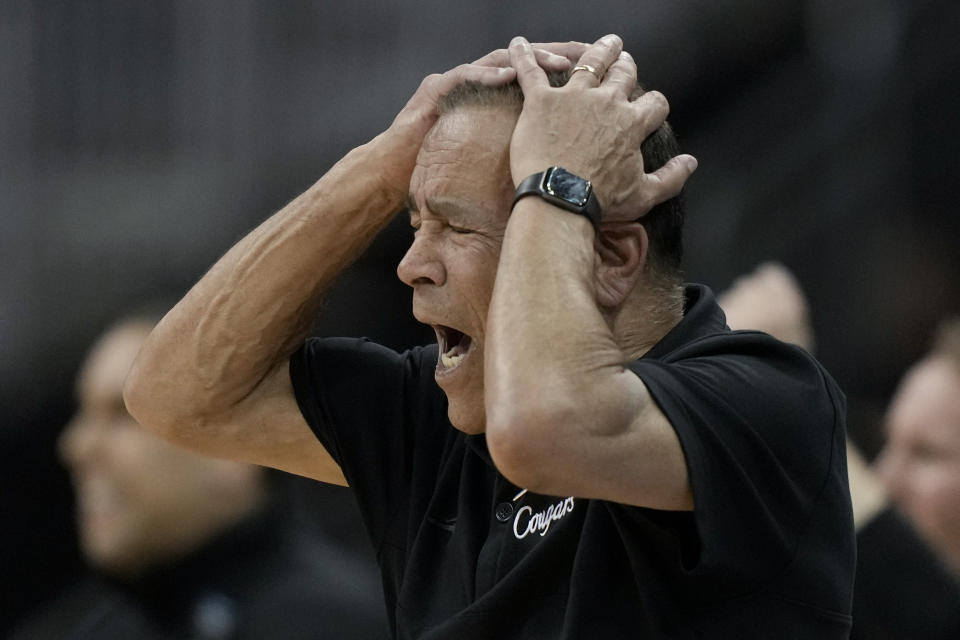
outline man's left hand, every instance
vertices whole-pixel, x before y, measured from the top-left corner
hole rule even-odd
[[[591,181],[603,210],[603,221],[629,221],[645,215],[653,206],[677,195],[698,164],[692,155],[678,155],[655,172],[645,172],[641,149],[642,142],[664,122],[669,110],[665,96],[650,90],[631,102],[637,76],[636,64],[630,54],[622,50],[622,41],[617,35],[603,37],[585,50],[567,84],[556,88],[550,86],[546,73],[537,62],[532,46],[522,37],[514,38],[509,47],[510,60],[524,94],[524,105],[512,138],[510,152],[512,176],[515,184],[532,174],[557,165]]]

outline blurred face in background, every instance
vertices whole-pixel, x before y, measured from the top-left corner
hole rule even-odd
[[[888,413],[886,426],[888,441],[877,462],[881,477],[894,501],[931,545],[956,571],[960,573],[960,368],[948,358],[933,356],[922,361],[908,373],[895,396]]]
[[[146,324],[129,322],[112,329],[93,347],[82,368],[77,384],[78,410],[59,440],[60,456],[70,472],[75,490],[79,537],[83,553],[91,565],[112,575],[133,576],[152,565],[184,555],[233,523],[257,505],[263,497],[262,471],[257,467],[203,457],[172,446],[145,430],[127,413],[122,398],[123,381],[141,345],[152,327]]]

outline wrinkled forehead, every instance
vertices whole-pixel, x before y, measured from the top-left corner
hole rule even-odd
[[[466,105],[456,108],[441,115],[425,137],[420,153],[430,155],[436,152],[451,151],[462,148],[493,154],[500,156],[507,152],[512,134],[518,115],[510,109],[494,106]]]
[[[509,144],[517,116],[508,110],[497,107],[464,106],[441,116],[426,136],[418,154],[417,164],[411,177],[410,190],[411,205],[418,211],[424,211],[431,199],[455,199],[482,207],[491,214],[504,212],[504,201],[512,194],[513,188],[509,162]]]

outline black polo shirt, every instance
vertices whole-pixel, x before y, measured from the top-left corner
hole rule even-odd
[[[363,339],[310,340],[291,359],[291,375],[301,411],[354,489],[380,564],[391,625],[396,638],[787,638],[831,639],[848,637],[855,548],[845,460],[843,396],[827,373],[805,352],[757,332],[731,332],[709,289],[690,285],[684,319],[642,359],[630,364],[676,429],[687,459],[696,505],[693,513],[666,512],[571,496],[521,495],[493,466],[482,436],[467,436],[448,424],[445,396],[435,383],[436,345],[399,354]]]

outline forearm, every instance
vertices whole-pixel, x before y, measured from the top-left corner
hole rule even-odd
[[[537,198],[521,199],[509,222],[503,246],[488,319],[488,341],[485,347],[485,387],[488,434],[495,442],[520,444],[548,440],[553,451],[575,453],[586,439],[612,434],[626,428],[636,411],[636,399],[623,393],[624,357],[596,301],[594,232],[585,218],[557,209]]]
[[[484,383],[487,442],[494,462],[509,480],[540,493],[583,496],[660,509],[689,509],[693,505],[682,448],[671,423],[655,403],[644,383],[624,365],[649,349],[678,318],[659,317],[648,309],[647,268],[649,237],[636,221],[655,205],[677,195],[696,164],[692,157],[676,157],[651,173],[645,170],[641,145],[663,122],[669,108],[662,95],[650,91],[633,100],[637,67],[616,36],[606,36],[586,49],[564,87],[553,87],[534,61],[529,42],[515,37],[508,51],[525,99],[510,142],[510,169],[514,185],[553,164],[591,181],[602,209],[604,226],[598,239],[586,219],[534,197],[522,198],[513,209],[505,234],[487,324]]]
[[[485,347],[485,400],[488,447],[499,470],[514,483],[542,494],[589,497],[659,509],[690,509],[694,506],[683,453],[673,427],[653,400],[644,383],[624,365],[640,353],[624,351],[599,302],[603,278],[595,275],[605,267],[594,244],[594,233],[586,220],[532,198],[528,206],[521,199],[508,224],[488,319],[488,341]]]
[[[384,133],[349,154],[316,184],[230,250],[155,329],[128,378],[124,397],[133,416],[163,434],[205,451],[290,469],[289,459],[305,456],[307,426],[300,415],[284,365],[289,355],[303,339],[318,308],[321,294],[402,206],[422,141],[437,119],[437,99],[464,82],[499,85],[513,80],[506,51],[498,50],[475,62],[427,77]],[[555,68],[568,68],[569,62],[565,56],[538,51]],[[555,46],[562,54],[578,48],[572,44]],[[324,473],[297,470],[314,478]],[[265,445],[278,450],[263,455]]]
[[[545,434],[568,428],[573,442],[582,437],[584,420],[599,433],[617,433],[650,404],[644,386],[623,368],[624,361],[638,355],[637,346],[613,331],[614,316],[628,307],[631,291],[639,285],[647,245],[637,230],[623,234],[613,250],[598,241],[587,219],[555,207],[536,197],[524,197],[516,203],[505,234],[488,321],[489,340],[485,348],[485,385],[488,432],[492,421],[495,436],[509,430],[505,425],[537,424],[517,417],[518,412],[557,418],[570,417],[559,427],[543,427]],[[510,44],[510,56],[526,98],[511,139],[510,156],[511,172],[514,184],[555,164],[590,180],[602,206],[605,223],[629,225],[654,205],[676,195],[692,169],[669,163],[651,174],[644,172],[641,144],[662,122],[668,112],[665,100],[653,91],[643,95],[643,103],[629,100],[636,83],[636,67],[617,36],[606,36],[593,45],[580,60],[583,69],[606,69],[606,87],[590,88],[597,79],[590,70],[572,75],[566,86],[552,89],[532,58],[529,43],[519,37]],[[610,256],[604,265],[601,250]]]
[[[318,309],[321,295],[344,267],[357,257],[400,206],[400,196],[380,184],[377,172],[368,167],[370,155],[378,152],[375,143],[353,150],[312,187],[266,221],[227,252],[158,325],[144,346],[127,385],[128,395],[141,413],[193,418],[225,412],[249,394],[274,367],[285,360],[302,341]]]

